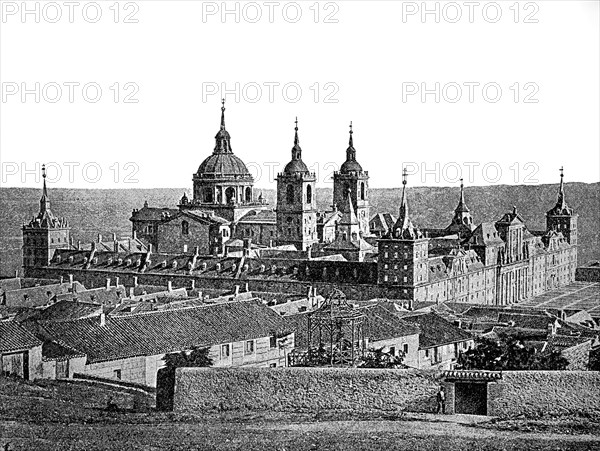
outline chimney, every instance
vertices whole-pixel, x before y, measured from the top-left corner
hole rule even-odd
[[[146,253],[151,254],[153,249],[152,250],[152,245],[150,242],[148,245],[148,252]]]
[[[169,280],[167,283],[167,288],[169,292],[173,291],[172,283],[173,282]]]
[[[240,287],[241,286],[237,285],[235,287],[234,296],[238,297],[237,296],[239,295]]]
[[[312,259],[312,247],[308,247],[307,252],[307,259],[310,260]]]
[[[195,288],[195,279],[192,279],[191,282],[191,289],[194,290]]]
[[[134,297],[134,287],[130,287],[129,290],[129,297],[132,298]]]
[[[134,276],[133,281],[134,287],[137,287],[138,285],[138,277],[136,276]]]
[[[311,285],[308,289],[307,298],[308,299],[310,299],[312,296],[312,287]]]
[[[97,239],[98,243],[101,243],[102,241],[102,235],[99,233],[98,232]]]
[[[81,250],[81,242],[79,239],[77,242],[77,250]]]
[[[553,323],[549,323],[547,327],[548,331],[548,337],[550,337],[556,335],[556,329],[554,324]]]
[[[103,327],[106,325],[106,317],[105,313],[101,313],[100,316],[100,326]]]
[[[60,283],[62,284],[64,279],[62,275],[60,277]]]
[[[112,239],[113,241],[117,241],[117,237],[116,233],[112,233]]]
[[[109,290],[110,288],[111,279],[110,278],[106,278],[106,290]]]
[[[249,284],[247,281],[245,284],[245,292],[249,292]]]
[[[115,277],[115,286],[118,287],[119,285],[119,277]]]
[[[135,241],[137,238],[137,231],[134,230],[132,236],[132,237]]]
[[[73,274],[69,274],[68,279],[69,277],[69,282],[72,286],[73,284]]]
[[[119,252],[119,242],[117,240],[113,240],[114,242],[113,241],[114,248],[114,252],[117,253]]]

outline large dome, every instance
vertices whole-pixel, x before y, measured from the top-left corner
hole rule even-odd
[[[198,177],[202,177],[206,176],[213,178],[216,176],[222,177],[223,176],[227,177],[244,178],[252,177],[243,161],[232,153],[215,153],[206,158],[201,164],[198,169],[197,174]]]

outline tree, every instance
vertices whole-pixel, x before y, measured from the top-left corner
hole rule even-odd
[[[401,366],[405,356],[402,351],[399,355],[395,355],[388,352],[384,352],[384,347],[376,349],[370,349],[361,360],[360,364],[358,366],[362,368],[397,368]]]
[[[459,356],[458,363],[459,368],[497,371],[538,370],[565,370],[570,362],[558,351],[554,351],[542,353],[536,353],[534,348],[527,348],[518,338],[507,336],[500,336],[497,341],[484,337],[478,337],[474,340],[476,344],[474,349],[470,349]]]

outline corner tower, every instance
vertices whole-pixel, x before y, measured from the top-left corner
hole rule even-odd
[[[346,151],[346,160],[341,166],[339,171],[334,172],[334,187],[333,200],[334,204],[342,213],[346,213],[349,206],[353,208],[359,224],[360,236],[370,236],[370,231],[369,224],[370,216],[369,193],[369,178],[368,171],[363,171],[362,166],[358,162],[356,158],[356,151],[353,144],[353,127],[351,121],[349,135],[349,146]]]
[[[50,200],[47,189],[46,182],[46,174],[45,165],[42,165],[43,188],[38,215],[22,226],[23,240],[23,265],[26,277],[29,269],[35,267],[46,266],[50,263],[57,249],[65,249],[70,248],[70,227],[66,219],[55,217],[50,208]]]
[[[464,188],[463,179],[460,179],[460,196],[458,204],[454,211],[454,216],[450,224],[446,229],[446,232],[455,233],[462,239],[468,238],[473,233],[474,227],[472,217],[469,209],[466,204],[464,194]]]
[[[546,217],[547,231],[554,230],[562,233],[569,243],[574,246],[577,246],[577,219],[578,215],[567,205],[564,190],[564,171],[562,167],[560,169],[560,182],[556,205],[546,213]]]
[[[428,279],[428,251],[429,241],[412,222],[409,216],[406,188],[407,180],[407,170],[403,169],[403,187],[401,203],[399,210],[399,217],[388,236],[378,241],[378,283],[384,285],[398,285],[404,288],[404,293],[413,299],[415,286],[426,283]]]
[[[293,158],[285,167],[283,172],[278,174],[277,181],[277,205],[276,209],[277,239],[279,245],[292,244],[300,250],[305,250],[318,241],[317,226],[316,191],[315,193],[316,175],[310,172],[302,159],[302,150],[299,144],[298,129],[298,122],[296,117],[294,145],[291,152]]]

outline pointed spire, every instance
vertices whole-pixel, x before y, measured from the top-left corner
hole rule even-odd
[[[455,213],[459,214],[460,213],[466,213],[470,211],[466,205],[464,195],[464,185],[462,177],[460,180],[461,184],[460,185],[460,195],[459,202],[455,210]]]
[[[224,117],[225,109],[225,100],[223,97],[222,101],[222,105],[221,109],[222,113],[221,118],[221,130],[225,130],[225,115]]]
[[[299,144],[298,127],[298,119],[296,116],[295,121],[295,129],[294,146],[292,150],[292,160],[301,160],[301,152],[302,152],[301,148]]]
[[[393,237],[403,239],[415,239],[420,237],[421,233],[413,224],[409,217],[406,188],[407,182],[407,176],[408,174],[406,168],[403,168],[402,178],[403,177],[402,183],[403,185],[401,204],[399,210],[399,216],[393,229]]]
[[[351,191],[348,187],[346,197],[346,203],[341,220],[340,219],[340,224],[349,225],[358,225],[358,220],[354,208],[352,201]]]
[[[47,176],[46,171],[45,164],[42,164],[42,168],[43,186],[42,196],[40,200],[40,215],[44,216],[43,215],[44,213],[50,209],[50,202],[47,190],[46,182],[46,178]]]
[[[225,100],[223,97],[222,101],[220,130],[215,137],[216,142],[213,154],[232,153],[230,141],[231,137],[225,128],[225,115],[224,117],[225,109]]]
[[[349,146],[346,151],[347,155],[346,161],[356,161],[356,151],[354,147],[353,146],[353,128],[352,121],[350,122],[349,139]]]
[[[566,202],[565,194],[564,189],[564,169],[561,165],[560,172],[560,181],[559,190],[557,196],[557,202],[553,209],[552,208],[547,214],[554,215],[572,215],[573,212]]]
[[[349,129],[350,127],[349,134],[349,148],[353,148],[353,124],[351,120],[350,122]]]

